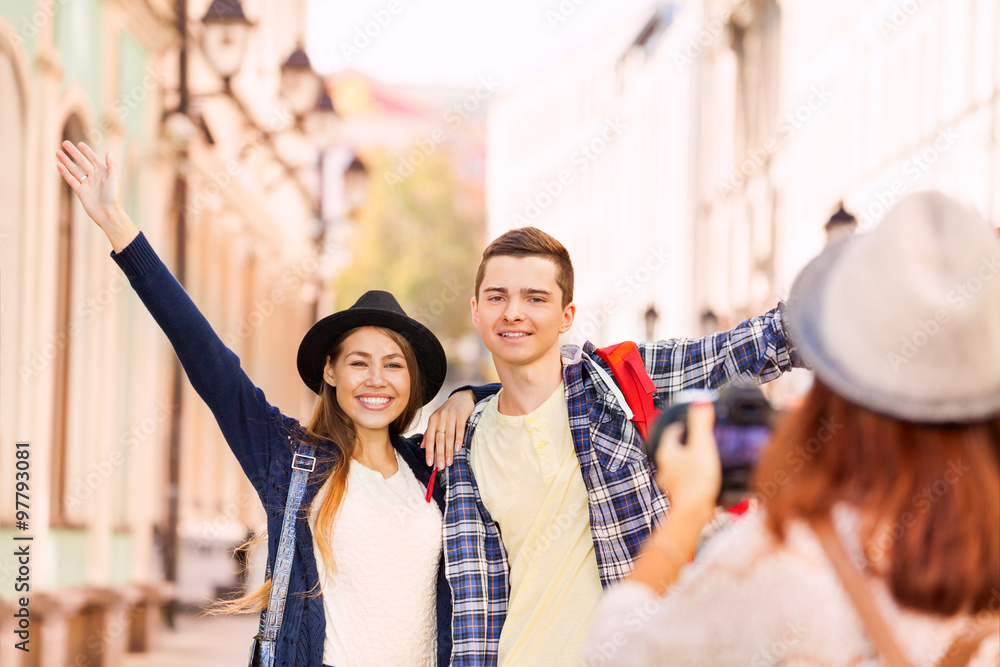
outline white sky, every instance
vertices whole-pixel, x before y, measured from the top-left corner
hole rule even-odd
[[[481,77],[492,75],[505,88],[539,71],[628,17],[662,3],[653,0],[438,0],[309,0],[307,48],[315,70],[324,75],[350,66],[387,83],[414,85],[470,85]],[[357,29],[366,29],[372,36],[358,36]],[[380,14],[385,27],[375,20]]]

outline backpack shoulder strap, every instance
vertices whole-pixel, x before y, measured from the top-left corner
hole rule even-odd
[[[267,608],[262,612],[258,634],[255,638],[254,655],[259,655],[260,665],[270,667],[274,664],[277,639],[281,626],[294,554],[296,527],[299,509],[305,494],[309,474],[315,469],[315,445],[300,442],[291,464],[292,472],[288,490],[273,573],[269,571],[271,583]],[[293,444],[291,435],[288,441]]]
[[[884,618],[878,609],[860,573],[851,562],[837,535],[829,516],[812,520],[812,527],[828,558],[878,652],[889,667],[910,667]]]
[[[632,413],[630,417],[635,424],[644,441],[648,435],[648,430],[659,413],[655,406],[653,398],[657,389],[648,374],[636,344],[630,340],[595,350],[597,355],[608,364],[621,391]]]
[[[996,614],[987,614],[972,620],[969,624],[954,640],[949,648],[937,663],[935,667],[965,667],[972,659],[983,640],[989,637],[1000,635],[1000,617]]]
[[[812,527],[867,629],[878,651],[891,667],[908,667],[909,665],[884,619],[878,610],[860,574],[850,561],[835,532],[833,525],[827,516],[812,521]],[[986,613],[971,621],[962,632],[957,635],[948,649],[938,661],[934,667],[964,667],[971,661],[982,641],[988,637],[1000,634],[1000,616],[994,613]]]

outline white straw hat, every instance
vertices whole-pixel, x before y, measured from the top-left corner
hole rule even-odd
[[[806,266],[793,284],[788,313],[790,330],[799,349],[822,382],[852,402],[907,421],[935,423],[979,421],[1000,413],[1000,243],[982,218],[971,209],[938,192],[924,192],[904,197],[875,229],[832,245]]]

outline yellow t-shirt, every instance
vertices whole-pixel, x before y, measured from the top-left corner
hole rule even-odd
[[[574,451],[563,384],[530,415],[504,416],[497,411],[498,395],[493,397],[478,422],[470,452],[470,462],[484,505],[498,526],[509,560],[511,589],[507,616],[499,640],[499,666],[530,666],[582,665],[580,654],[586,631],[602,593],[589,519],[588,496]]]

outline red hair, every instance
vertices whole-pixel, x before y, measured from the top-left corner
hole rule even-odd
[[[986,611],[1000,586],[1000,416],[970,424],[921,424],[898,420],[847,401],[817,380],[800,408],[779,424],[754,476],[770,530],[782,540],[787,521],[793,518],[809,519],[827,515],[835,503],[844,502],[859,508],[867,521],[860,537],[867,560],[882,571],[895,599],[906,608],[940,614]]]

